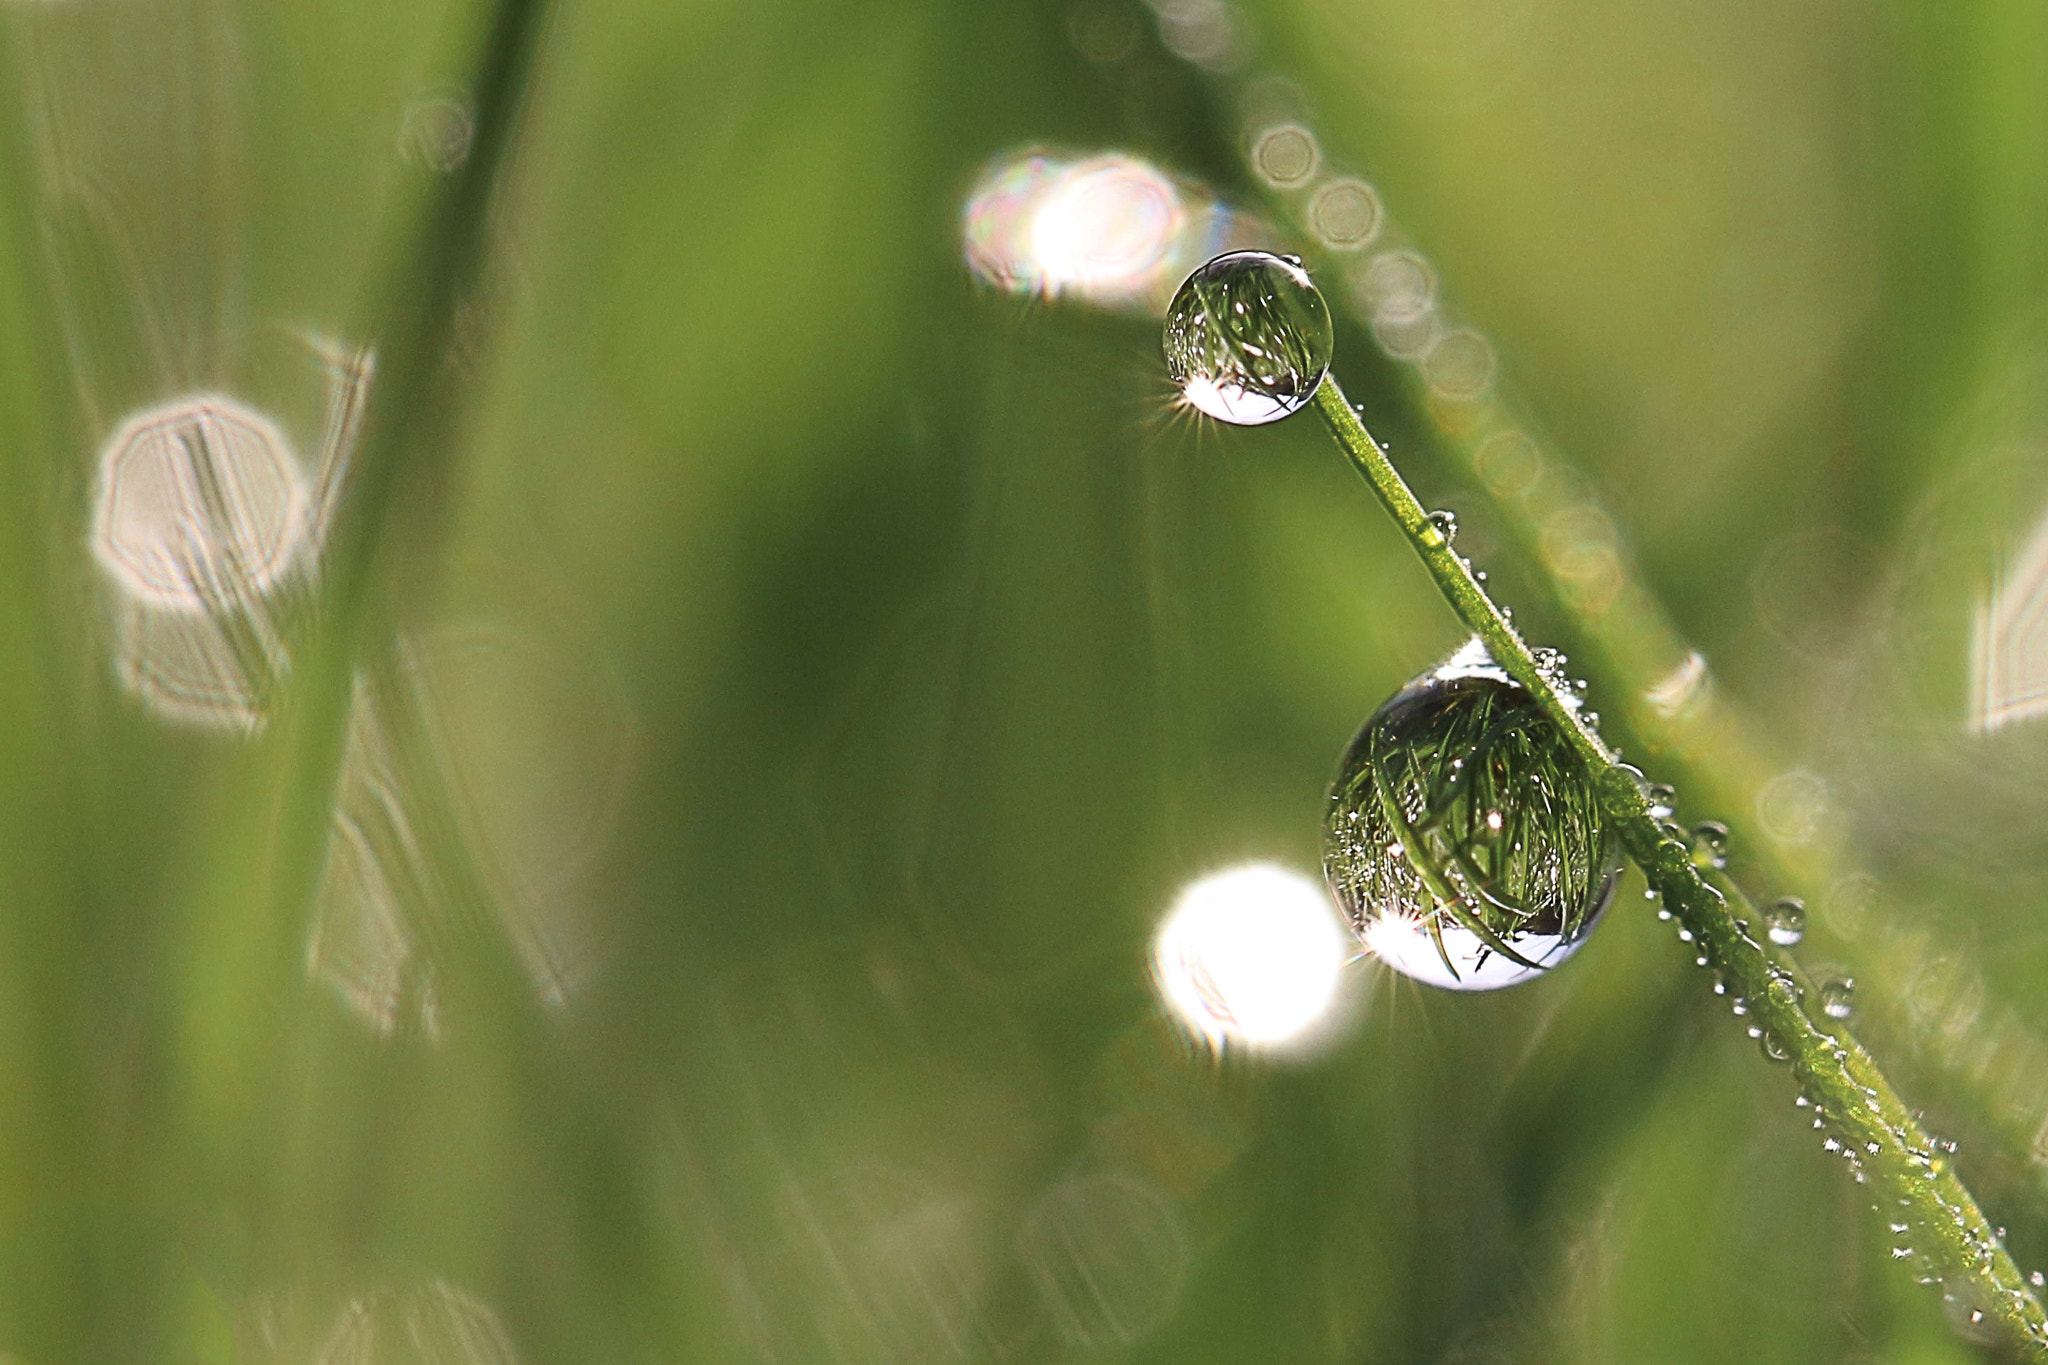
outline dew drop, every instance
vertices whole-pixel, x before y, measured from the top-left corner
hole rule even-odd
[[[1694,826],[1692,832],[1695,851],[1708,866],[1718,870],[1726,867],[1729,832],[1727,825],[1717,821],[1704,821]]]
[[[1427,513],[1427,520],[1430,526],[1442,539],[1444,543],[1448,544],[1454,541],[1458,529],[1456,515],[1448,510],[1440,509]]]
[[[1806,926],[1806,908],[1803,900],[1795,896],[1787,896],[1776,901],[1765,910],[1765,917],[1768,936],[1773,943],[1782,946],[1794,946],[1803,939]]]
[[[1529,693],[1502,671],[1476,642],[1411,682],[1370,717],[1342,757],[1325,821],[1324,865],[1328,882],[1367,950],[1392,967],[1429,984],[1460,990],[1491,989],[1532,979],[1576,952],[1606,906],[1620,878],[1617,842],[1601,813],[1590,773]]]
[[[1651,784],[1645,792],[1651,818],[1660,821],[1669,820],[1674,814],[1677,795],[1675,787],[1667,784]]]
[[[1853,1012],[1853,996],[1855,984],[1853,978],[1845,975],[1830,975],[1821,980],[1819,988],[1823,1014],[1831,1019],[1844,1020],[1850,1018]]]
[[[1260,425],[1283,418],[1309,403],[1328,368],[1334,345],[1331,316],[1322,296],[1300,265],[1268,252],[1244,251],[1217,256],[1196,270],[1183,282],[1170,304],[1162,342],[1169,373],[1187,403],[1210,416],[1236,425]]]
[[[1777,1063],[1789,1061],[1789,1053],[1770,1034],[1766,1033],[1759,1040],[1760,1050],[1767,1060]]]
[[[1770,970],[1767,991],[1774,999],[1783,1004],[1798,1007],[1803,1000],[1804,991],[1789,973],[1779,968],[1774,967]]]

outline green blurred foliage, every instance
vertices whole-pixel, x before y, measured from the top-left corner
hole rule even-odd
[[[0,1036],[0,1348],[21,1361],[1347,1361],[1952,1361],[1994,1351],[1953,1330],[1768,1067],[1644,906],[1635,882],[1568,970],[1494,997],[1441,995],[1357,964],[1342,1036],[1305,1059],[1213,1058],[1164,1016],[1148,972],[1148,941],[1180,885],[1250,857],[1314,869],[1324,782],[1354,728],[1392,689],[1460,642],[1420,569],[1309,423],[1227,432],[1173,414],[1152,319],[981,289],[961,264],[959,208],[980,166],[1019,145],[1128,151],[1269,213],[1243,163],[1237,101],[1262,74],[1292,79],[1330,159],[1368,174],[1501,357],[1505,384],[1611,507],[1658,597],[1792,769],[1818,774],[1887,894],[1864,918],[1820,915],[1803,953],[1861,970],[1874,941],[1928,970],[1864,990],[1870,1043],[1943,1135],[2025,1266],[2048,1263],[2048,1177],[1984,1099],[2048,1084],[2025,1046],[1987,1062],[1926,1035],[2048,1036],[2041,723],[1967,732],[1971,624],[1987,585],[2048,505],[2043,309],[2048,306],[2048,25],[2037,5],[1281,0],[1237,11],[1249,64],[1219,75],[1178,60],[1137,3],[562,3],[551,17],[515,157],[491,211],[490,305],[458,328],[458,419],[412,450],[447,499],[358,645],[407,681],[402,642],[481,622],[572,668],[588,713],[523,727],[468,692],[439,697],[441,730],[482,730],[493,791],[525,801],[508,857],[556,858],[549,816],[603,833],[545,901],[596,947],[565,1004],[544,999],[514,938],[449,908],[518,900],[500,884],[409,901],[422,940],[396,1024],[381,1030],[306,965],[312,891],[277,874],[281,827],[335,788],[283,721],[253,739],[163,723],[117,682],[111,589],[87,551],[98,447],[128,410],[204,388],[269,410],[310,458],[327,390],[297,331],[373,346],[435,179],[397,151],[410,103],[468,83],[485,12],[456,5],[269,6],[214,0],[19,0],[5,8],[0,205]],[[1348,325],[1336,363],[1426,500],[1453,506],[1509,602],[1532,580],[1390,363]],[[488,884],[447,822],[422,834],[425,865]],[[1097,61],[1071,35],[1107,15],[1132,41]]]

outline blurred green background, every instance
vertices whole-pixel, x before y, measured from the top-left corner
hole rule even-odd
[[[317,647],[337,567],[306,551],[272,599],[140,617],[105,552],[106,457],[129,415],[205,392],[267,416],[305,478],[350,453],[358,348],[398,357],[418,234],[466,175],[483,10],[455,4],[16,0],[5,6],[0,149],[0,1348],[22,1362],[1332,1361],[1931,1362],[1997,1357],[1914,1271],[1631,880],[1589,946],[1557,975],[1496,994],[1442,994],[1358,961],[1317,1047],[1213,1052],[1160,1002],[1151,939],[1184,885],[1251,859],[1316,873],[1323,790],[1339,750],[1379,701],[1462,639],[1416,562],[1309,418],[1242,432],[1177,413],[1159,358],[1156,300],[1020,297],[963,264],[963,209],[995,158],[1127,153],[1310,263],[1340,311],[1337,370],[1426,502],[1446,508],[1531,637],[1572,651],[1617,744],[1680,791],[1681,819],[1728,821],[1738,882],[1812,908],[1802,959],[1856,976],[1855,1023],[2029,1268],[2048,1264],[2048,748],[2031,708],[2048,682],[2048,551],[2029,550],[2048,497],[2048,11],[2035,4],[1445,0],[563,3],[552,13],[449,337],[425,359],[440,409],[373,411],[363,453],[401,469],[357,566],[372,598],[343,658]],[[1389,353],[1341,280],[1394,248],[1432,263],[1431,313],[1485,339],[1491,382],[1452,391]],[[1638,592],[1590,604],[1474,448],[1523,430]],[[1317,184],[1368,179],[1389,216],[1371,244],[1332,251],[1304,227]],[[1652,723],[1673,640],[1700,651],[1722,724]],[[1275,176],[1256,154],[1275,118],[1313,134],[1317,168]]]

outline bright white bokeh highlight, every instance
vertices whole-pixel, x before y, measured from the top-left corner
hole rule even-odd
[[[1173,181],[1146,163],[1127,156],[1110,155],[1081,162],[1054,179],[1032,217],[1031,250],[1049,293],[1074,292],[1099,301],[1114,302],[1136,297],[1157,286],[1187,219],[1181,195]]]
[[[1154,971],[1163,997],[1180,1021],[1219,1050],[1227,1045],[1269,1048],[1310,1040],[1337,1004],[1344,965],[1354,947],[1322,883],[1272,864],[1250,864],[1205,877],[1185,888],[1158,933],[1153,948]]]
[[[1041,149],[1027,149],[1002,156],[986,167],[966,198],[961,217],[963,257],[971,272],[985,284],[1021,297],[1072,300],[1111,309],[1159,314],[1182,278],[1205,260],[1227,251],[1270,244],[1270,229],[1220,203],[1207,191],[1140,158],[1117,152],[1072,159]]]
[[[160,610],[212,612],[269,592],[295,566],[307,539],[309,482],[281,430],[264,415],[224,395],[200,393],[142,411],[123,422],[102,446],[92,525],[92,550],[111,580],[133,600]]]

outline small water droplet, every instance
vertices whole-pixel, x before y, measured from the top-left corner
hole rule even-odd
[[[1777,1040],[1766,1032],[1759,1040],[1760,1050],[1767,1060],[1777,1063],[1789,1061],[1789,1052],[1779,1044]]]
[[[1645,793],[1650,808],[1649,812],[1652,818],[1660,821],[1670,819],[1675,812],[1675,805],[1677,794],[1675,787],[1667,784],[1652,784]]]
[[[2048,1287],[2048,1275],[2044,1275],[2043,1271],[2036,1270],[2029,1275],[2029,1281],[2035,1288]]]
[[[1768,993],[1780,1003],[1796,1007],[1802,1003],[1804,994],[1803,990],[1789,973],[1774,965],[1770,970],[1767,986]]]
[[[1822,978],[1818,987],[1824,1015],[1830,1019],[1847,1020],[1853,1013],[1853,996],[1855,985],[1853,978],[1845,975],[1832,975]]]
[[[1806,908],[1803,900],[1795,896],[1786,896],[1772,903],[1765,911],[1767,933],[1772,942],[1781,946],[1794,946],[1803,939],[1806,926]]]
[[[1678,939],[1682,942],[1689,943],[1693,941],[1695,936],[1689,928],[1681,927],[1677,932]]]
[[[1726,867],[1729,830],[1724,823],[1709,820],[1701,822],[1693,827],[1693,839],[1696,852],[1708,866],[1718,870]]]
[[[1440,509],[1427,513],[1427,520],[1432,530],[1447,544],[1454,542],[1457,532],[1457,520],[1455,514],[1448,510]]]
[[[1188,404],[1213,417],[1238,425],[1259,425],[1283,418],[1309,403],[1328,368],[1334,347],[1331,317],[1323,297],[1300,265],[1267,252],[1243,251],[1218,256],[1197,269],[1181,285],[1169,307],[1163,343],[1169,374]]]

